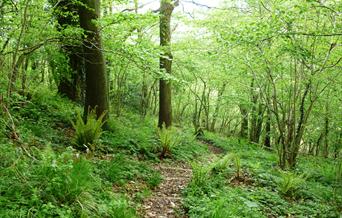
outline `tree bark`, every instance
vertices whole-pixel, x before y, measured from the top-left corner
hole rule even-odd
[[[267,116],[265,126],[265,137],[264,146],[267,148],[271,148],[271,114],[269,109],[267,109]]]
[[[89,110],[95,110],[98,117],[105,113],[107,113],[104,120],[108,119],[109,104],[108,100],[109,96],[107,74],[105,70],[105,62],[104,57],[102,51],[102,46],[100,32],[97,26],[94,22],[99,18],[100,14],[100,0],[83,0],[84,6],[80,8],[80,23],[85,32],[85,36],[83,44],[85,64],[86,85],[85,100],[85,115],[87,115]]]
[[[171,16],[177,2],[173,2],[166,0],[161,0],[160,13],[160,46],[162,47],[163,53],[160,58],[160,70],[168,74],[172,74],[172,60],[173,58],[171,50]],[[166,129],[172,125],[172,116],[171,93],[171,81],[167,79],[160,79],[159,92],[159,118],[158,127],[161,128],[165,125]]]

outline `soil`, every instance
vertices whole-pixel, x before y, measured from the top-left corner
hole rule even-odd
[[[192,175],[192,171],[191,167],[187,164],[181,163],[170,163],[170,164],[161,162],[153,167],[162,173],[163,180],[159,186],[153,191],[152,195],[144,200],[139,212],[142,218],[187,218],[186,212],[182,206],[182,192],[184,188],[188,185],[191,180]],[[205,140],[201,140],[202,143],[208,146],[209,151],[216,156],[225,153],[224,149],[218,147],[214,145],[211,141]]]
[[[147,218],[180,218],[187,217],[183,208],[182,207],[182,197],[181,199],[182,190],[187,186],[191,179],[192,174],[192,170],[188,165],[184,164],[180,164],[172,165],[164,163],[159,164],[154,166],[156,170],[160,171],[163,177],[163,180],[159,186],[154,190],[152,195],[148,198],[144,200],[142,205],[141,212],[142,217]]]
[[[208,140],[202,139],[201,142],[206,145],[207,145],[210,152],[216,155],[219,155],[225,153],[225,150],[219,147],[215,146],[215,144],[210,140]]]

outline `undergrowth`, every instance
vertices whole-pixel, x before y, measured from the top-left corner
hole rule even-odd
[[[340,206],[341,194],[340,189],[338,165],[331,161],[326,159],[311,157],[305,157],[300,159],[298,167],[292,172],[286,172],[279,169],[276,164],[276,155],[273,153],[255,145],[242,140],[224,138],[211,133],[206,133],[205,139],[211,142],[216,146],[226,150],[227,154],[213,160],[211,164],[194,164],[193,169],[193,177],[191,182],[184,193],[185,201],[184,205],[187,209],[190,217],[285,217],[289,216],[298,217],[339,217],[341,210]]]
[[[102,182],[99,176],[95,174],[91,162],[80,155],[75,153],[71,148],[66,149],[63,153],[56,153],[49,146],[42,150],[34,148],[26,149],[7,144],[0,144],[1,157],[0,162],[1,169],[0,196],[0,217],[103,217],[122,217],[120,214],[126,217],[135,217],[135,212],[130,206],[126,198],[111,192],[110,187],[106,187]]]
[[[20,138],[14,140],[8,137],[12,130],[5,127],[10,123],[10,119],[1,112],[1,123],[3,123],[0,133],[0,217],[129,217],[136,217],[136,209],[143,198],[147,196],[163,179],[159,172],[153,169],[150,165],[160,161],[158,157],[160,143],[155,120],[149,117],[143,118],[139,115],[132,113],[127,113],[119,118],[111,118],[108,123],[110,131],[100,131],[100,122],[96,119],[91,122],[84,123],[81,116],[76,114],[81,108],[65,99],[51,94],[45,90],[39,90],[28,98],[20,96],[14,96],[9,110],[13,119],[14,129]],[[196,141],[190,131],[177,130],[178,144],[170,148],[172,161],[185,161],[194,159],[208,150]],[[86,145],[93,150],[91,155],[73,149],[75,137],[77,145]],[[94,130],[91,139],[84,136],[88,129]],[[134,184],[143,190],[125,190]],[[78,120],[74,125],[76,132],[71,124],[72,120]],[[91,126],[97,128],[86,128],[87,123]]]
[[[119,118],[112,118],[108,121],[109,131],[104,131],[102,135],[98,134],[91,143],[96,141],[96,148],[92,156],[72,149],[75,133],[70,121],[76,119],[78,106],[58,96],[52,96],[43,90],[33,94],[30,99],[20,96],[15,96],[9,109],[13,119],[14,128],[8,128],[12,121],[5,113],[1,112],[0,145],[0,217],[137,217],[136,209],[141,202],[164,178],[150,166],[160,162],[159,156],[162,146],[167,147],[169,154],[164,161],[184,161],[193,163],[193,175],[190,183],[184,192],[184,205],[190,217],[284,217],[288,216],[299,217],[338,217],[342,209],[342,169],[341,162],[337,160],[303,156],[299,158],[297,168],[290,172],[281,171],[277,166],[277,156],[273,153],[246,141],[232,138],[228,139],[211,133],[206,133],[204,139],[227,152],[210,162],[198,163],[201,157],[208,157],[209,152],[207,146],[196,140],[190,128],[175,129],[176,140],[168,133],[158,135],[156,121],[150,117],[143,118],[137,114],[126,112]],[[10,136],[13,129],[18,135],[18,139],[13,140]],[[77,144],[89,144],[83,141]]]

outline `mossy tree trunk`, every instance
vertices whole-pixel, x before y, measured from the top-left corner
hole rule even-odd
[[[248,117],[248,111],[245,104],[241,104],[240,106],[239,104],[239,107],[241,115],[241,120],[240,133],[240,137],[243,138],[247,138],[248,134],[248,124],[249,126]]]
[[[60,72],[58,80],[58,93],[74,101],[82,101],[83,99],[84,78],[83,73],[83,60],[80,54],[82,53],[82,45],[68,45],[68,42],[65,42],[65,40],[62,40],[62,45],[61,49],[63,53],[67,56],[69,64],[70,72]],[[65,0],[51,0],[50,2],[54,5],[56,5],[54,12],[57,18],[58,24],[57,30],[61,32],[69,26],[75,27],[79,26],[80,21],[77,12],[78,6],[75,1]]]
[[[173,11],[175,7],[178,3],[178,1],[173,2],[169,0],[161,0],[160,5],[160,44],[162,48],[163,52],[160,58],[160,70],[168,74],[172,74],[172,60],[173,58],[171,50],[171,16]],[[159,118],[158,127],[160,128],[164,126],[167,128],[172,125],[172,116],[171,93],[171,81],[164,77],[160,79],[159,96]]]

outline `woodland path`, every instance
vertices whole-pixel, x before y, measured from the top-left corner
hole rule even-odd
[[[191,179],[192,173],[191,167],[186,164],[175,164],[161,163],[154,166],[156,170],[160,171],[162,175],[163,180],[159,186],[154,190],[152,195],[148,198],[144,200],[142,208],[142,217],[147,218],[174,218],[187,217],[184,212],[182,208],[182,190],[187,186]]]
[[[161,172],[163,179],[161,183],[153,192],[151,196],[147,198],[143,201],[142,210],[142,217],[147,218],[184,218],[188,217],[186,213],[182,207],[182,190],[188,185],[191,180],[192,175],[192,171],[191,166],[185,163],[160,163],[154,166],[155,169]],[[215,156],[225,152],[223,150],[215,146],[209,141],[200,141],[204,144],[207,145],[210,152]],[[212,160],[212,156],[208,159]]]

